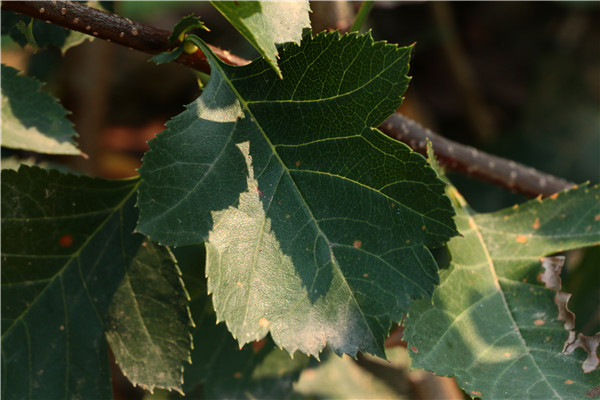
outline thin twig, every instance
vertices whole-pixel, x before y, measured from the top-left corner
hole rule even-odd
[[[172,49],[169,40],[170,32],[132,21],[132,20],[89,7],[78,2],[66,1],[4,1],[1,8],[50,22],[68,29],[80,32],[150,54],[155,54]],[[176,61],[206,73],[211,71],[205,56],[199,51],[191,55],[183,53]],[[209,45],[212,51],[222,60],[233,65],[243,65],[249,62],[228,52]]]
[[[548,196],[571,187],[576,184],[536,170],[519,163],[489,154],[468,146],[452,141],[437,134],[399,113],[395,113],[387,119],[379,128],[389,136],[408,144],[413,150],[422,154],[426,154],[426,139],[431,141],[437,159],[448,171],[459,172],[486,181],[490,182],[524,195],[534,197],[539,195]]]
[[[414,121],[396,112],[379,127],[384,133],[407,144],[415,151],[424,153],[427,137],[432,142],[435,153],[441,164],[451,171],[460,172],[528,196],[547,196],[575,185],[574,184],[551,175],[543,173],[515,162],[491,155],[444,138],[421,126]],[[153,54],[169,50],[169,32],[142,24],[111,14],[100,11],[75,2],[65,1],[6,1],[2,3],[2,9],[18,12],[32,17],[49,21],[55,24],[148,53]],[[206,57],[198,51],[191,55],[183,54],[176,61],[206,73],[210,72]],[[210,45],[217,56],[227,63],[234,65],[244,65],[250,62]]]

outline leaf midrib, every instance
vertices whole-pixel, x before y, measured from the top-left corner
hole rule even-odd
[[[560,397],[548,380],[537,362],[536,358],[531,353],[528,346],[512,313],[508,304],[505,294],[500,285],[499,279],[495,269],[494,261],[490,255],[487,244],[484,239],[479,228],[479,224],[475,221],[475,213],[469,209],[464,209],[468,219],[468,225],[475,233],[480,244],[488,261],[489,268],[495,287],[499,294],[504,306],[506,312],[513,326],[522,345],[533,364],[544,381],[557,398],[561,398]]]
[[[242,105],[243,109],[247,112],[267,143],[273,153],[279,162],[282,168],[294,186],[296,194],[304,205],[319,234],[326,242],[329,248],[332,259],[332,265],[336,266],[335,270],[341,277],[365,325],[372,339],[372,343],[377,347],[377,341],[360,306],[343,273],[340,268],[336,258],[333,253],[331,243],[328,238],[321,229],[312,211],[302,196],[300,191],[296,183],[292,177],[288,168],[275,150],[274,146],[254,115],[241,95],[226,74],[221,65],[221,61],[217,59],[208,47],[202,42],[203,52],[211,62],[211,67],[216,68],[219,72],[224,82],[226,82],[235,95],[238,100]]]

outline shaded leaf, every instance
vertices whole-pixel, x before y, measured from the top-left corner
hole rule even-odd
[[[152,391],[157,388],[181,391],[184,367],[189,364],[192,341],[190,328],[193,324],[188,306],[188,299],[175,262],[168,250],[146,240],[128,267],[126,276],[114,295],[106,322],[107,330],[107,338],[117,362],[124,374],[133,384]]]
[[[145,363],[142,373],[152,376],[150,385],[181,388],[181,367],[189,358],[191,340],[188,325],[190,320],[185,305],[185,293],[179,281],[176,267],[167,250],[144,240],[142,235],[132,234],[137,218],[133,202],[139,180],[108,181],[22,166],[18,171],[2,170],[2,399],[41,398],[87,398],[112,399],[112,391],[105,333],[108,320],[111,328],[112,344],[140,327],[123,322],[132,319],[145,325],[147,335],[136,337],[136,341],[151,340],[152,346],[144,350],[153,355],[169,353],[158,364]],[[128,341],[114,347],[115,358],[134,383],[145,383],[128,359],[121,351],[126,344],[129,354],[137,356],[140,352]],[[127,287],[132,287],[139,305],[129,308],[131,297]],[[139,311],[145,318],[141,323],[135,311]],[[171,381],[161,379],[160,375],[173,376]],[[141,289],[136,285],[143,279],[142,285],[153,284]],[[168,340],[160,342],[167,334]]]
[[[112,392],[103,320],[113,295],[120,283],[129,264],[140,249],[143,239],[142,235],[131,235],[137,216],[132,203],[138,180],[111,181],[66,175],[57,172],[22,166],[18,171],[2,170],[2,368],[2,399],[43,398],[81,398],[88,397],[112,399]]]
[[[434,293],[433,302],[421,301],[413,303],[406,322],[405,338],[408,342],[415,367],[424,368],[444,376],[455,376],[460,386],[471,395],[489,399],[520,398],[582,398],[598,384],[600,377],[598,370],[586,375],[581,368],[586,354],[579,350],[567,355],[562,351],[570,335],[559,318],[559,311],[554,299],[556,292],[543,286],[538,280],[541,271],[540,258],[554,252],[598,244],[600,237],[600,214],[599,191],[596,187],[583,187],[554,195],[543,201],[536,199],[519,206],[489,214],[476,214],[453,188],[449,189],[455,205],[457,225],[462,236],[453,239],[447,244],[453,259],[450,268],[440,273],[442,282]]]
[[[187,32],[193,29],[202,29],[208,31],[210,31],[201,20],[200,18],[192,14],[182,18],[174,27],[173,31],[169,37],[169,41],[172,45],[178,40],[183,41],[182,36]]]
[[[211,62],[211,79],[202,95],[186,111],[168,123],[168,129],[150,142],[151,150],[144,156],[138,200],[140,211],[139,231],[162,243],[177,245],[207,241],[209,286],[219,321],[224,320],[240,344],[262,339],[270,331],[276,344],[292,353],[299,349],[306,354],[317,354],[328,343],[336,352],[354,355],[360,350],[383,356],[383,341],[394,321],[399,321],[413,297],[429,297],[437,280],[437,266],[426,246],[439,246],[455,232],[451,207],[443,192],[443,184],[422,156],[373,129],[398,107],[408,83],[408,62],[411,48],[373,42],[370,35],[358,36],[333,33],[304,38],[302,46],[290,45],[282,53],[280,65],[286,79],[280,80],[263,59],[243,67],[233,67],[220,62],[201,41],[197,42]]]
[[[178,58],[182,54],[184,50],[184,46],[179,46],[171,51],[163,52],[159,53],[152,57],[148,60],[151,61],[158,65],[159,65],[171,62]]]
[[[297,380],[301,370],[308,364],[308,357],[297,353],[292,360],[288,353],[275,347],[272,339],[266,339],[262,342],[251,345],[247,345],[240,349],[224,324],[216,324],[214,313],[209,310],[205,310],[205,317],[194,332],[194,350],[192,354],[192,365],[186,368],[184,382],[184,392],[193,398],[197,398],[199,393],[204,393],[205,398],[216,399],[244,399],[285,398],[292,390],[292,383]]]
[[[277,73],[280,78],[282,77],[281,71],[278,66],[277,59],[279,58],[278,47],[287,43],[299,43],[302,37],[303,29],[310,27],[309,13],[310,9],[308,1],[289,1],[283,2],[261,1],[212,1],[212,3],[232,24],[260,53]]]
[[[72,138],[79,136],[74,130],[72,124],[66,117],[68,113],[50,94],[39,91],[43,84],[32,78],[18,75],[19,71],[2,63],[1,70],[1,76],[2,146],[42,153],[77,155],[81,154]]]
[[[36,53],[38,49],[38,46],[35,40],[33,33],[33,23],[34,19],[32,18],[29,24],[26,24],[26,23],[22,21],[18,21],[17,25],[16,23],[16,28],[23,34],[29,45],[30,44],[33,48]]]

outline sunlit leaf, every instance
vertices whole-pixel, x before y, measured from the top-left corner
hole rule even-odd
[[[278,47],[287,43],[299,43],[302,37],[303,29],[310,27],[309,13],[310,9],[308,1],[287,1],[283,2],[267,1],[212,1],[212,3],[232,24],[260,53],[277,73],[281,77],[281,71],[278,65],[279,52]]]
[[[453,238],[448,244],[452,260],[450,268],[441,273],[441,283],[434,293],[433,302],[424,300],[413,303],[406,321],[405,338],[408,342],[415,367],[424,368],[444,376],[455,376],[460,386],[471,395],[489,399],[521,398],[542,399],[565,399],[584,398],[600,383],[600,371],[585,373],[583,362],[589,355],[577,348],[572,354],[562,350],[573,334],[564,327],[565,320],[559,317],[560,308],[555,301],[556,289],[547,288],[539,280],[542,272],[540,258],[555,252],[598,244],[600,240],[600,192],[597,186],[580,188],[554,195],[543,201],[536,199],[519,206],[489,214],[476,214],[453,188],[449,188],[457,214],[456,221],[462,237]]]
[[[140,211],[139,231],[162,243],[178,245],[207,241],[209,286],[219,321],[224,321],[241,344],[260,340],[270,331],[276,344],[292,353],[298,350],[315,355],[328,343],[338,354],[364,351],[383,356],[383,341],[394,321],[399,321],[414,297],[429,297],[437,280],[437,266],[426,246],[440,246],[455,232],[450,203],[443,193],[444,185],[422,157],[403,144],[390,139],[374,128],[398,107],[408,83],[408,62],[411,49],[373,41],[370,35],[340,37],[335,33],[304,37],[302,46],[290,45],[283,51],[279,64],[286,78],[281,80],[263,59],[244,67],[233,67],[220,62],[201,41],[196,42],[210,58],[212,75],[203,95],[167,125],[169,129],[150,142],[151,150],[145,154],[138,200]]]

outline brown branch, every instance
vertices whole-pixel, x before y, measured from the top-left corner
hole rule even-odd
[[[150,54],[155,54],[170,50],[172,46],[169,43],[170,32],[133,21],[129,19],[95,9],[77,2],[67,1],[4,1],[1,8],[50,22],[68,29],[80,32]],[[209,74],[210,69],[205,56],[199,51],[191,55],[183,54],[175,61]],[[217,47],[209,45],[212,51],[223,61],[233,65],[243,65],[249,62]]]
[[[384,133],[409,145],[413,150],[424,154],[427,137],[432,142],[435,153],[441,164],[451,171],[460,172],[528,196],[547,196],[570,187],[575,184],[517,163],[479,151],[474,148],[457,143],[442,137],[422,127],[414,121],[397,113],[388,118],[380,127]],[[1,9],[9,10],[45,20],[60,26],[81,32],[151,54],[156,54],[170,49],[168,38],[169,32],[142,24],[71,1],[4,1]],[[204,72],[210,72],[206,57],[198,51],[192,55],[182,54],[176,61]],[[233,55],[228,52],[209,45],[219,58],[232,65],[246,65],[249,61]]]
[[[425,155],[426,151],[426,139],[430,140],[433,146],[434,152],[441,165],[450,171],[459,172],[500,186],[525,195],[533,197],[539,195],[546,196],[571,187],[575,184],[562,179],[536,170],[519,163],[492,155],[445,138],[423,127],[416,122],[396,112],[386,120],[379,128],[388,135],[409,145],[413,150]]]

